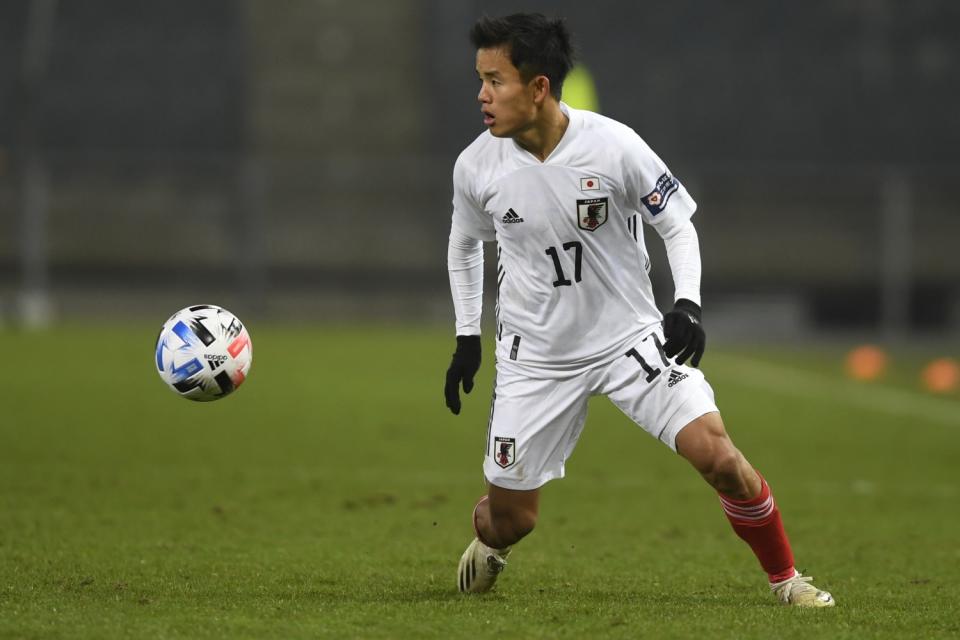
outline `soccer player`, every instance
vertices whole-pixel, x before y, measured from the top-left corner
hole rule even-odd
[[[563,79],[572,66],[572,46],[565,24],[534,13],[478,21],[471,30],[480,85],[478,99],[486,131],[464,150],[455,163],[452,223],[448,249],[448,266],[456,319],[456,349],[446,376],[445,400],[453,414],[461,412],[460,385],[469,394],[481,360],[480,324],[483,278],[482,241],[498,243],[496,331],[496,379],[486,439],[484,470],[489,490],[472,511],[476,536],[462,556],[457,573],[460,592],[488,592],[505,566],[512,547],[534,529],[542,484],[564,475],[564,464],[573,451],[585,422],[588,397],[602,393],[652,436],[684,457],[719,494],[720,504],[736,533],[753,549],[776,597],[785,604],[808,607],[833,606],[834,599],[798,572],[771,488],[730,440],[716,406],[713,392],[698,367],[705,345],[699,292],[701,268],[697,233],[690,219],[697,206],[678,178],[631,128],[595,113],[573,109],[560,101]],[[654,303],[642,221],[663,238],[675,286],[674,308],[662,316]]]

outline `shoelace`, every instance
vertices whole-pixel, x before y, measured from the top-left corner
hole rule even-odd
[[[771,590],[778,594],[783,601],[788,601],[791,594],[795,591],[801,592],[812,591],[818,591],[811,583],[814,577],[810,576],[804,576],[798,573],[798,575],[783,582],[775,585],[771,585]]]

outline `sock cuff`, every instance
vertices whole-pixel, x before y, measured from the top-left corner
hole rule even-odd
[[[769,580],[771,590],[776,589],[782,583],[795,577],[801,575],[792,564],[789,568],[776,574],[768,574],[768,582]]]
[[[733,506],[747,508],[764,502],[773,496],[769,486],[761,474],[755,470],[756,473],[761,483],[760,493],[753,498],[742,500],[735,499],[718,492],[718,495],[723,503],[727,503]]]
[[[760,526],[766,523],[776,509],[776,505],[769,487],[763,477],[757,472],[759,478],[761,482],[761,491],[756,497],[746,500],[737,500],[722,494],[718,494],[722,507],[726,514],[731,520],[744,525]]]

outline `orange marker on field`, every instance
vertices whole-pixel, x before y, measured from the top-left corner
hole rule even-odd
[[[854,379],[864,381],[871,381],[877,379],[885,372],[888,362],[888,358],[884,350],[874,345],[862,345],[849,352],[846,359],[846,369],[847,375]]]
[[[950,358],[939,358],[930,362],[924,369],[922,373],[922,377],[925,388],[930,391],[936,393],[949,393],[957,390],[960,385],[960,365],[954,360]]]

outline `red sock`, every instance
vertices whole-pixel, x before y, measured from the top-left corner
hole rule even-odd
[[[758,473],[761,483],[761,493],[751,500],[736,500],[719,494],[722,507],[738,536],[750,546],[772,584],[788,579],[795,574],[794,559],[787,535],[784,530],[780,514],[766,481]]]

